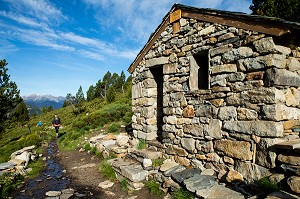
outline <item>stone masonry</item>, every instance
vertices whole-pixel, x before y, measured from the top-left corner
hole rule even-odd
[[[169,158],[187,167],[194,167],[194,160],[203,164],[205,168],[212,169],[218,173],[220,179],[230,171],[238,172],[246,182],[252,182],[270,174],[272,168],[278,167],[277,160],[284,162],[295,168],[300,169],[299,154],[291,157],[286,154],[280,154],[274,148],[276,144],[293,139],[299,139],[300,113],[300,46],[285,46],[277,44],[273,36],[252,31],[188,18],[181,18],[179,22],[180,28],[177,33],[173,33],[172,23],[166,27],[134,70],[132,74],[133,79],[132,102],[134,114],[132,118],[133,133],[136,138],[143,139],[150,141],[158,138],[158,109],[158,83],[155,77],[157,73],[152,73],[152,68],[161,68],[163,80],[162,93],[162,130],[161,147],[152,146],[163,152],[165,158]],[[208,89],[199,89],[199,65],[196,55],[205,55],[208,59],[208,74]]]

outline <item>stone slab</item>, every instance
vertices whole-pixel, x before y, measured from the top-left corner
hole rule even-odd
[[[206,189],[218,184],[218,183],[215,178],[211,176],[201,175],[194,175],[194,176],[183,181],[183,182],[188,190],[194,193],[199,190]]]
[[[174,174],[182,171],[185,170],[185,167],[181,165],[176,165],[178,166],[173,167],[170,169],[164,172],[164,175],[168,177],[172,176]]]
[[[197,168],[189,168],[187,169],[186,169],[182,171],[172,174],[172,179],[179,183],[182,183],[183,181],[196,175],[200,175],[201,174],[201,170]]]
[[[148,149],[144,149],[142,150],[136,150],[132,152],[130,153],[132,153],[140,157],[141,157],[149,159],[157,159],[162,158],[162,152],[149,150]]]
[[[15,164],[17,163],[11,162],[8,162],[4,163],[0,163],[0,170],[5,170],[11,168],[12,168],[17,165]]]
[[[215,186],[207,188],[208,189],[197,190],[196,193],[197,196],[202,198],[209,199],[244,199],[245,197],[240,193],[230,189],[224,186],[220,185],[215,185]]]
[[[121,166],[120,169],[122,175],[128,179],[133,182],[139,182],[145,180],[148,175],[148,171],[144,170],[140,164],[133,164],[131,165],[125,166]]]

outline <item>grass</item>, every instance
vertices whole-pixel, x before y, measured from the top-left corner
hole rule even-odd
[[[101,162],[100,166],[100,170],[104,177],[109,180],[116,180],[116,175],[114,170],[111,165],[108,164],[107,159],[105,159]]]
[[[124,190],[128,190],[128,187],[129,183],[127,179],[125,178],[121,180],[120,185],[121,183],[121,188]]]
[[[140,150],[145,149],[147,146],[147,144],[145,140],[144,139],[140,139],[138,145],[137,144],[137,149]]]
[[[278,183],[270,181],[268,177],[264,177],[264,178],[259,179],[261,180],[256,181],[257,186],[258,184],[259,190],[263,190],[264,193],[269,193],[274,192],[282,190],[281,189],[280,183]]]
[[[191,192],[185,189],[182,188],[177,191],[173,192],[172,197],[174,199],[192,199],[194,198],[194,194]]]
[[[153,180],[149,180],[151,181],[147,181],[145,184],[145,185],[148,189],[151,194],[155,195],[160,196],[164,195],[164,193],[160,188],[160,184],[157,182]]]
[[[31,161],[28,165],[27,167],[30,168],[32,168],[32,172],[31,170],[28,174],[27,172],[27,177],[31,179],[38,177],[45,167],[45,165],[42,159],[39,159],[35,161]]]
[[[162,162],[166,159],[153,159],[152,162],[152,166],[155,167],[160,166],[164,163]]]
[[[23,182],[24,178],[23,176],[19,174],[18,175],[8,174],[10,173],[6,173],[0,176],[0,198],[7,198],[10,194],[11,193],[16,190],[19,186]]]

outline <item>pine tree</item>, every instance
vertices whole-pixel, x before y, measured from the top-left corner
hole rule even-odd
[[[79,104],[85,100],[83,91],[81,86],[80,86],[77,93],[76,94],[76,98],[75,96],[76,102],[76,104]]]
[[[12,116],[12,112],[17,105],[21,102],[21,98],[19,95],[20,91],[17,88],[17,86],[15,82],[10,81],[10,75],[7,74],[8,69],[6,67],[8,63],[7,63],[5,59],[4,60],[0,60],[0,107],[0,132],[3,132],[5,124],[4,123],[6,120]]]
[[[109,87],[107,94],[107,99],[106,97],[107,102],[114,102],[115,100],[116,95],[115,91],[113,87],[111,87],[110,89]]]
[[[87,96],[86,100],[87,98],[87,101],[90,101],[94,99],[95,97],[95,87],[92,85],[91,85],[88,90],[87,93],[86,97]]]
[[[250,5],[249,9],[252,10],[252,14],[267,16],[281,18],[289,21],[300,22],[300,0],[252,0],[252,4]]]

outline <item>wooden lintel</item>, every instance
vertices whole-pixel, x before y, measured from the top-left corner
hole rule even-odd
[[[132,73],[136,67],[142,60],[142,59],[150,49],[154,43],[159,37],[161,34],[169,24],[169,22],[170,16],[168,16],[162,23],[161,25],[156,32],[152,33],[154,34],[146,44],[145,46],[134,61],[130,67],[129,66],[128,72]]]
[[[179,20],[179,18],[180,20],[182,15],[181,14],[181,10],[179,9],[171,13],[170,14],[170,23],[172,23]]]
[[[287,28],[283,28],[278,26],[274,26],[274,24],[269,24],[265,22],[262,22],[253,20],[250,22],[247,20],[238,18],[222,16],[218,15],[219,16],[207,15],[209,14],[194,13],[184,12],[183,10],[182,15],[184,17],[191,18],[199,20],[204,21],[226,25],[244,29],[255,31],[276,36],[280,36],[290,32],[291,31]]]

